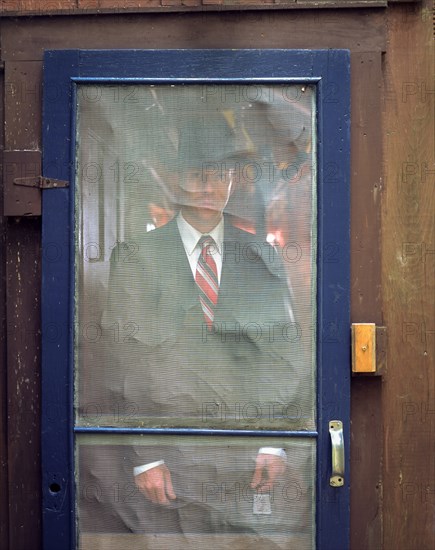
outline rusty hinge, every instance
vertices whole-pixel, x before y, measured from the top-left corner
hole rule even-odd
[[[41,176],[42,171],[41,152],[37,150],[4,150],[3,155],[3,188],[4,196],[3,207],[5,216],[40,216],[42,211],[41,202],[42,189],[51,189],[64,187],[68,186],[68,182],[54,178]]]
[[[65,180],[61,180],[52,178],[48,178],[43,176],[32,176],[30,177],[24,177],[14,178],[13,183],[20,186],[31,187],[42,189],[64,188],[69,186],[69,182]]]

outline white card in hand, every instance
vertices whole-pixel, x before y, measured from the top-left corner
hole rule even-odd
[[[270,515],[272,512],[271,508],[270,495],[266,493],[267,494],[255,494],[253,502],[253,514],[262,515]]]

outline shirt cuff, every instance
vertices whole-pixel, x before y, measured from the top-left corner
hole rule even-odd
[[[284,460],[285,461],[287,461],[287,455],[284,449],[282,448],[267,447],[263,447],[259,449],[258,454],[269,454],[273,455],[278,456]]]
[[[161,465],[164,464],[164,460],[161,460],[143,465],[142,466],[134,467],[133,471],[134,475],[135,476],[139,475],[153,468]]]

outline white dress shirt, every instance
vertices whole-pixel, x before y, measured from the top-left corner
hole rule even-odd
[[[201,249],[198,245],[199,240],[205,235],[212,237],[216,245],[215,247],[210,248],[209,253],[215,261],[218,275],[218,282],[220,283],[222,268],[222,254],[224,234],[224,221],[223,217],[214,229],[204,235],[188,223],[184,218],[181,212],[178,215],[176,220],[178,228],[186,253],[193,276],[195,277],[199,257],[201,253]]]

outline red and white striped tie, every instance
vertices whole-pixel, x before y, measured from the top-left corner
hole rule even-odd
[[[218,292],[219,288],[217,268],[213,255],[216,251],[216,245],[213,239],[208,235],[204,235],[198,242],[198,246],[202,249],[198,260],[195,278],[196,283],[200,291],[199,297],[204,315],[205,321],[209,329],[212,328],[215,310],[218,299]]]

